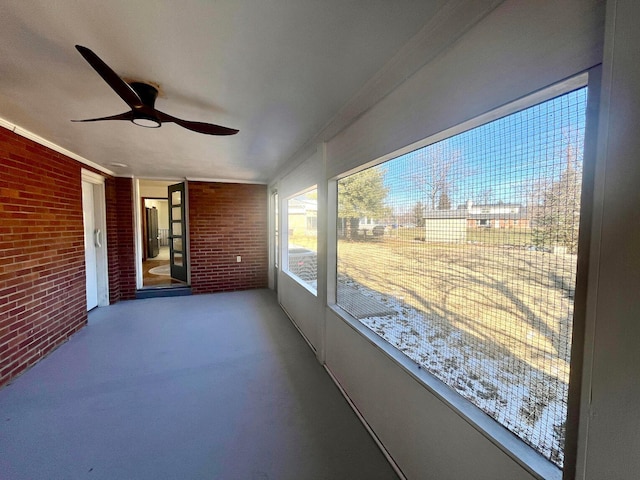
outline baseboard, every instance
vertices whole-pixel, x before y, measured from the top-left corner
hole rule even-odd
[[[408,480],[391,455],[375,433],[341,385],[326,364],[323,364],[324,369],[335,384],[345,399],[365,428],[383,454],[398,476],[400,480]]]

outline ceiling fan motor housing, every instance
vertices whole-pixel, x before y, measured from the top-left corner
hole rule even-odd
[[[135,117],[132,119],[132,123],[141,126],[149,128],[157,128],[161,126],[161,122],[156,113],[154,106],[159,91],[154,86],[139,82],[131,82],[129,84],[139,97],[143,104],[143,106],[133,109]]]

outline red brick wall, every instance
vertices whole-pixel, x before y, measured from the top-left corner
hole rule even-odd
[[[87,322],[84,264],[84,240],[80,164],[73,160],[0,127],[0,386],[37,361],[82,327]]]
[[[36,362],[85,325],[87,320],[85,284],[81,174],[82,164],[0,127],[0,386]],[[192,286],[194,294],[267,287],[267,186],[193,182],[189,185]],[[105,182],[110,302],[135,298],[135,257],[132,179],[107,177]],[[242,255],[242,263],[236,263],[236,255]]]
[[[105,190],[107,213],[107,237],[109,272],[109,293],[110,303],[114,303],[120,300],[134,299],[136,288],[134,228],[133,183],[133,179],[117,177],[106,181]]]
[[[194,182],[188,183],[189,208],[189,222],[191,285],[193,293],[206,293],[267,287],[267,254],[268,250],[267,237],[267,186],[260,185]],[[235,259],[239,254],[243,260],[238,264]]]
[[[108,261],[109,303],[115,303],[121,299],[118,247],[118,203],[116,191],[116,178],[108,178],[105,182],[106,223],[107,227],[106,237]]]

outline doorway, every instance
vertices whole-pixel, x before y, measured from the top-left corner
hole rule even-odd
[[[185,214],[184,195],[184,184],[176,181],[138,180],[138,187],[140,206],[139,212],[140,226],[138,235],[140,240],[141,261],[138,288],[146,290],[153,289],[162,289],[188,286],[186,253],[183,247],[186,243],[186,229],[184,225]],[[179,194],[173,193],[178,188]]]
[[[88,311],[100,306],[105,306],[109,304],[108,293],[108,276],[106,240],[106,205],[105,200],[104,177],[95,173],[82,169],[81,178],[84,236],[86,295],[87,307]]]
[[[142,239],[143,249],[143,261],[142,265],[143,275],[143,288],[154,287],[164,287],[182,283],[171,277],[170,272],[169,227],[168,198],[151,198],[143,197],[142,201],[143,213]]]
[[[278,291],[278,274],[280,266],[280,250],[279,227],[279,199],[277,190],[273,190],[271,194],[272,226],[272,251],[271,249],[273,269],[272,271],[273,279],[273,287],[275,291]]]

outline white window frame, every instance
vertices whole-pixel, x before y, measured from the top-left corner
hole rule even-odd
[[[337,212],[338,198],[337,185],[339,180],[353,174],[472,129],[583,87],[589,84],[589,72],[584,72],[570,78],[521,98],[446,130],[397,150],[336,176],[328,181],[327,282],[327,306],[334,312],[348,325],[375,345],[404,370],[484,436],[529,472],[536,478],[559,480],[563,477],[563,471],[472,403],[460,395],[412,361],[400,351],[337,305],[336,301],[337,287]],[[571,369],[573,373],[573,358],[576,349],[572,348]],[[585,138],[591,133],[588,124]],[[589,234],[581,231],[581,237]],[[572,374],[570,385],[575,381]],[[567,436],[570,427],[567,422]],[[592,98],[589,93],[588,101]],[[577,327],[583,329],[583,325]]]
[[[318,191],[318,185],[316,184],[286,197],[282,202],[281,222],[282,229],[280,233],[281,252],[280,257],[280,269],[285,274],[316,297],[318,296],[318,289],[313,287],[295,274],[289,270],[289,200],[315,190]],[[316,234],[316,262],[318,261],[318,231]],[[320,279],[316,277],[316,283]],[[318,271],[316,263],[316,273]]]

